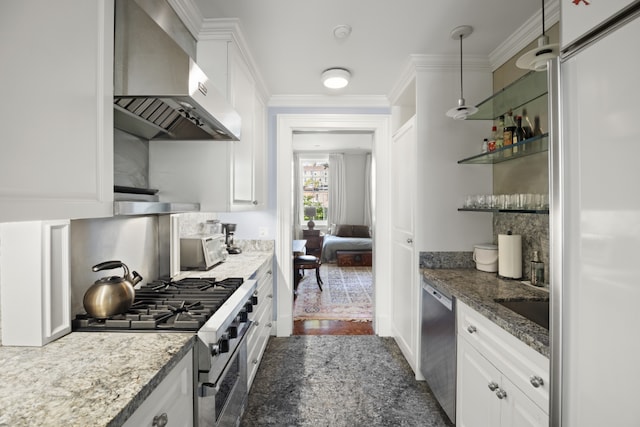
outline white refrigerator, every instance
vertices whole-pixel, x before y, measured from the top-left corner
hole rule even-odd
[[[640,19],[637,12],[629,11],[623,19],[562,52],[561,59],[550,62],[549,74],[552,111],[550,160],[551,178],[551,235],[552,313],[551,322],[552,356],[551,425],[565,427],[640,426]]]

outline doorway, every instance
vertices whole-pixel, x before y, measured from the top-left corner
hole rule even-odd
[[[282,114],[277,117],[277,186],[278,190],[277,209],[277,229],[276,250],[278,261],[278,267],[276,307],[277,313],[276,332],[277,336],[290,336],[293,332],[293,283],[292,242],[295,234],[292,210],[293,202],[293,135],[297,132],[358,132],[372,134],[372,204],[374,213],[372,217],[372,235],[374,239],[372,274],[375,280],[374,291],[374,315],[372,327],[374,333],[383,336],[390,336],[390,294],[389,263],[384,261],[390,259],[389,246],[389,167],[387,159],[389,158],[389,119],[387,115],[313,114]]]

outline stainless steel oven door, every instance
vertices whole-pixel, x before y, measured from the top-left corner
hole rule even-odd
[[[198,418],[198,427],[237,426],[245,407],[248,392],[247,385],[247,357],[246,332],[241,338],[228,362],[215,382],[202,382],[198,384],[198,400],[197,404]]]

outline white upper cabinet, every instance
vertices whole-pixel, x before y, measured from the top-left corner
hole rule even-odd
[[[223,94],[241,116],[242,124],[240,141],[232,142],[208,141],[155,141],[150,144],[150,185],[162,189],[162,197],[179,202],[199,202],[202,211],[224,212],[257,210],[264,209],[267,205],[266,112],[263,91],[256,80],[254,71],[232,32],[225,31],[201,34],[197,49],[197,59],[200,66],[209,77],[214,87]]]
[[[561,44],[563,49],[571,44],[601,23],[614,15],[633,2],[633,0],[608,0],[604,1],[584,0],[566,0],[561,3]]]
[[[0,222],[110,216],[113,212],[113,26],[114,6],[112,0],[91,1],[79,0],[23,0],[3,3],[0,15],[0,56],[2,60],[2,76],[0,83],[2,127],[0,165]]]

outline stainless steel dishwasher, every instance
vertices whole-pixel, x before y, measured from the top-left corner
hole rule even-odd
[[[456,382],[456,354],[455,299],[439,290],[423,279],[422,284],[422,312],[420,361],[421,371],[439,403],[453,423],[455,424]]]

